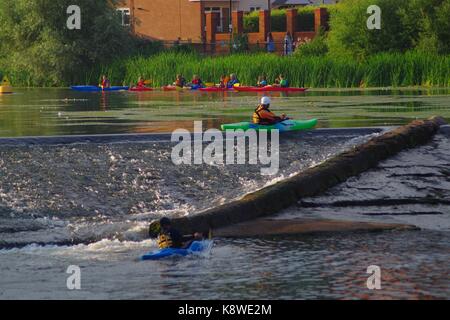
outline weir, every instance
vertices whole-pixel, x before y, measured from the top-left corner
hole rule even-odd
[[[260,219],[272,215],[295,204],[301,199],[306,197],[317,196],[332,187],[364,172],[377,166],[379,162],[395,155],[403,150],[416,147],[427,143],[445,122],[442,117],[433,117],[427,120],[416,120],[407,125],[399,127],[388,132],[350,150],[342,153],[316,166],[299,173],[292,177],[247,195],[240,199],[202,212],[184,217],[173,219],[173,225],[178,229],[187,234],[197,231],[219,230],[218,235],[230,235],[229,226],[241,223],[241,230],[248,229],[251,225],[243,223],[255,219],[255,224],[259,223],[267,227],[257,229],[268,234],[272,234],[267,226],[272,224]],[[396,228],[392,225],[371,224],[362,226],[362,229],[379,230]],[[231,232],[232,236],[246,236],[246,232]],[[330,228],[328,223],[324,231],[335,231],[340,228]],[[320,228],[310,226],[306,229],[314,229],[315,232],[319,232]],[[278,229],[282,235],[283,227],[278,225]],[[247,235],[256,235],[258,232],[251,232]],[[285,226],[294,222],[287,220]],[[409,226],[398,226],[403,230]],[[354,230],[359,228],[345,227],[349,229]],[[288,233],[294,233],[292,227]]]

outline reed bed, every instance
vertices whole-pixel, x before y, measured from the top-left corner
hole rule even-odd
[[[418,52],[398,53],[385,53],[374,55],[363,61],[357,61],[351,58],[335,58],[328,56],[311,56],[305,57],[298,55],[286,57],[263,53],[251,54],[239,54],[217,57],[204,57],[195,53],[182,53],[164,52],[149,57],[139,56],[115,62],[109,66],[101,69],[101,73],[107,74],[113,82],[126,84],[134,83],[139,76],[152,80],[153,85],[157,87],[169,84],[174,81],[176,74],[181,73],[189,80],[194,74],[198,74],[205,82],[217,82],[221,75],[236,73],[242,84],[249,85],[254,85],[259,75],[266,75],[269,81],[273,81],[279,74],[283,74],[289,79],[291,86],[301,87],[324,88],[332,87],[343,88],[351,87],[420,86],[450,86],[450,56],[433,56]]]

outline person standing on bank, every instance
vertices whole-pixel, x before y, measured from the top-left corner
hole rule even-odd
[[[267,51],[268,53],[272,53],[275,52],[275,45],[273,37],[271,32],[269,32],[267,36],[267,42],[266,40],[267,46]]]
[[[291,36],[290,32],[287,32],[284,39],[284,55],[288,55],[292,54],[293,50],[293,40]]]

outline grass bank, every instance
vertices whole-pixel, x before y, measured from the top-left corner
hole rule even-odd
[[[173,82],[176,74],[181,73],[188,79],[194,74],[200,75],[205,82],[216,82],[222,74],[236,73],[242,84],[254,85],[259,75],[265,74],[271,82],[278,74],[283,73],[290,81],[291,86],[318,88],[336,87],[341,88],[349,87],[422,86],[450,86],[450,56],[429,55],[417,52],[399,53],[383,53],[371,56],[365,61],[360,62],[350,58],[335,58],[328,56],[312,56],[304,57],[297,55],[285,57],[261,53],[257,54],[238,54],[220,57],[203,57],[194,53],[184,53],[164,52],[149,57],[139,56],[117,61],[106,67],[102,68],[101,73],[106,73],[115,84],[122,83],[128,84],[135,81],[141,75],[148,79],[153,79],[153,86],[162,86]],[[92,83],[91,79],[92,75],[88,75],[85,80]]]

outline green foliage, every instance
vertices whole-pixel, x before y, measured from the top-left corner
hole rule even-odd
[[[326,41],[326,39],[324,35],[320,35],[311,40],[311,41],[301,45],[296,49],[295,54],[301,56],[323,56],[327,54],[328,52],[328,47]]]
[[[336,8],[335,13],[331,15],[330,25],[331,29],[328,38],[328,43],[331,54],[336,55],[348,55],[360,59],[366,59],[369,55],[383,52],[404,52],[416,48],[436,53],[449,53],[450,39],[450,23],[448,18],[450,14],[450,0],[343,0]],[[378,5],[381,9],[381,30],[368,30],[366,23],[369,15],[366,11],[370,5]]]
[[[410,11],[416,14],[410,18],[410,23],[415,23],[420,25],[420,32],[417,44],[417,49],[426,52],[430,52],[443,54],[450,53],[450,0],[413,0],[410,4]]]
[[[0,57],[0,67],[8,72],[12,81],[30,86],[51,86],[68,84],[80,80],[77,76],[82,74],[101,63],[108,63],[115,57],[131,53],[136,48],[133,39],[125,28],[121,26],[115,10],[110,4],[110,0],[61,0],[57,1],[49,0],[17,0],[13,1],[0,1]],[[81,30],[70,30],[65,26],[68,16],[66,12],[68,5],[78,5],[81,9]]]
[[[259,13],[258,11],[254,11],[244,15],[243,21],[245,34],[246,33],[260,32],[259,31]]]
[[[242,53],[248,51],[249,47],[249,43],[247,34],[243,33],[245,34],[234,34],[231,46],[231,52],[234,53]]]
[[[148,79],[152,79],[154,86],[162,86],[173,82],[176,74],[181,72],[187,79],[194,74],[199,74],[205,82],[217,82],[222,74],[236,73],[243,84],[255,85],[259,75],[266,74],[269,82],[274,81],[277,75],[281,73],[287,76],[292,86],[315,87],[354,87],[365,86],[369,87],[426,85],[435,86],[450,86],[448,71],[450,67],[450,56],[444,56],[430,55],[418,52],[398,53],[383,53],[369,57],[366,62],[359,62],[349,56],[345,57],[333,58],[328,55],[322,56],[312,56],[298,54],[286,57],[263,53],[253,54],[236,54],[220,57],[205,57],[192,53],[178,53],[170,51],[150,57],[141,56],[117,61],[104,70],[108,73],[114,82],[121,83],[123,79],[128,84],[135,81],[141,75]]]

